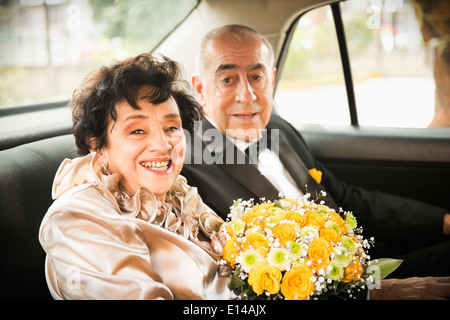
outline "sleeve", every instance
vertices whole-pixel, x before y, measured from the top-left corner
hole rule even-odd
[[[294,147],[301,158],[309,168],[315,168],[322,171],[322,185],[344,211],[352,211],[358,220],[358,224],[363,227],[366,235],[375,237],[375,241],[379,240],[413,247],[421,247],[437,243],[446,239],[443,233],[443,223],[444,215],[448,210],[416,200],[377,191],[370,191],[360,187],[349,184],[339,179],[328,169],[312,156],[304,139],[297,130],[284,120],[279,118],[275,120],[282,122],[277,124],[283,131],[284,136]]]
[[[352,211],[358,219],[358,224],[362,226],[366,234],[384,241],[394,241],[399,244],[405,244],[413,246],[421,246],[433,244],[438,242],[444,240],[443,229],[443,221],[446,209],[424,203],[417,200],[376,191],[369,191],[362,188],[348,184],[336,178],[333,173],[318,163],[317,166],[323,173],[323,184],[344,211]]]
[[[47,254],[47,282],[54,298],[59,299],[93,299],[97,300],[144,299],[173,299],[172,293],[162,282],[160,278],[152,268],[149,250],[141,230],[131,219],[127,219],[119,215],[112,206],[101,205],[101,200],[91,197],[91,201],[58,201],[52,206],[43,221],[40,232],[40,242]]]

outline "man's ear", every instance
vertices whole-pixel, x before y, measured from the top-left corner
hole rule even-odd
[[[275,66],[273,69],[272,87],[274,87],[275,83],[276,75],[277,70]]]
[[[197,96],[199,100],[202,107],[205,105],[205,101],[203,93],[203,84],[201,78],[198,74],[194,74],[193,76],[192,74],[191,80],[192,86],[197,94]]]

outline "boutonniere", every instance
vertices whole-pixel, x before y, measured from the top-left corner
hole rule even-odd
[[[320,184],[322,179],[322,172],[314,168],[313,168],[308,171],[309,173],[312,177],[313,178]]]

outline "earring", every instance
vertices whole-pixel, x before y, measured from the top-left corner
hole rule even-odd
[[[105,175],[109,175],[110,173],[110,172],[106,166],[104,166],[106,165],[102,163],[101,165],[102,167],[102,173]]]

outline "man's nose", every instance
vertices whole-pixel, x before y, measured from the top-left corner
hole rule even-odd
[[[243,104],[249,104],[255,101],[256,100],[256,96],[253,89],[251,85],[247,79],[241,81],[240,82],[237,88],[236,97],[236,101]]]

